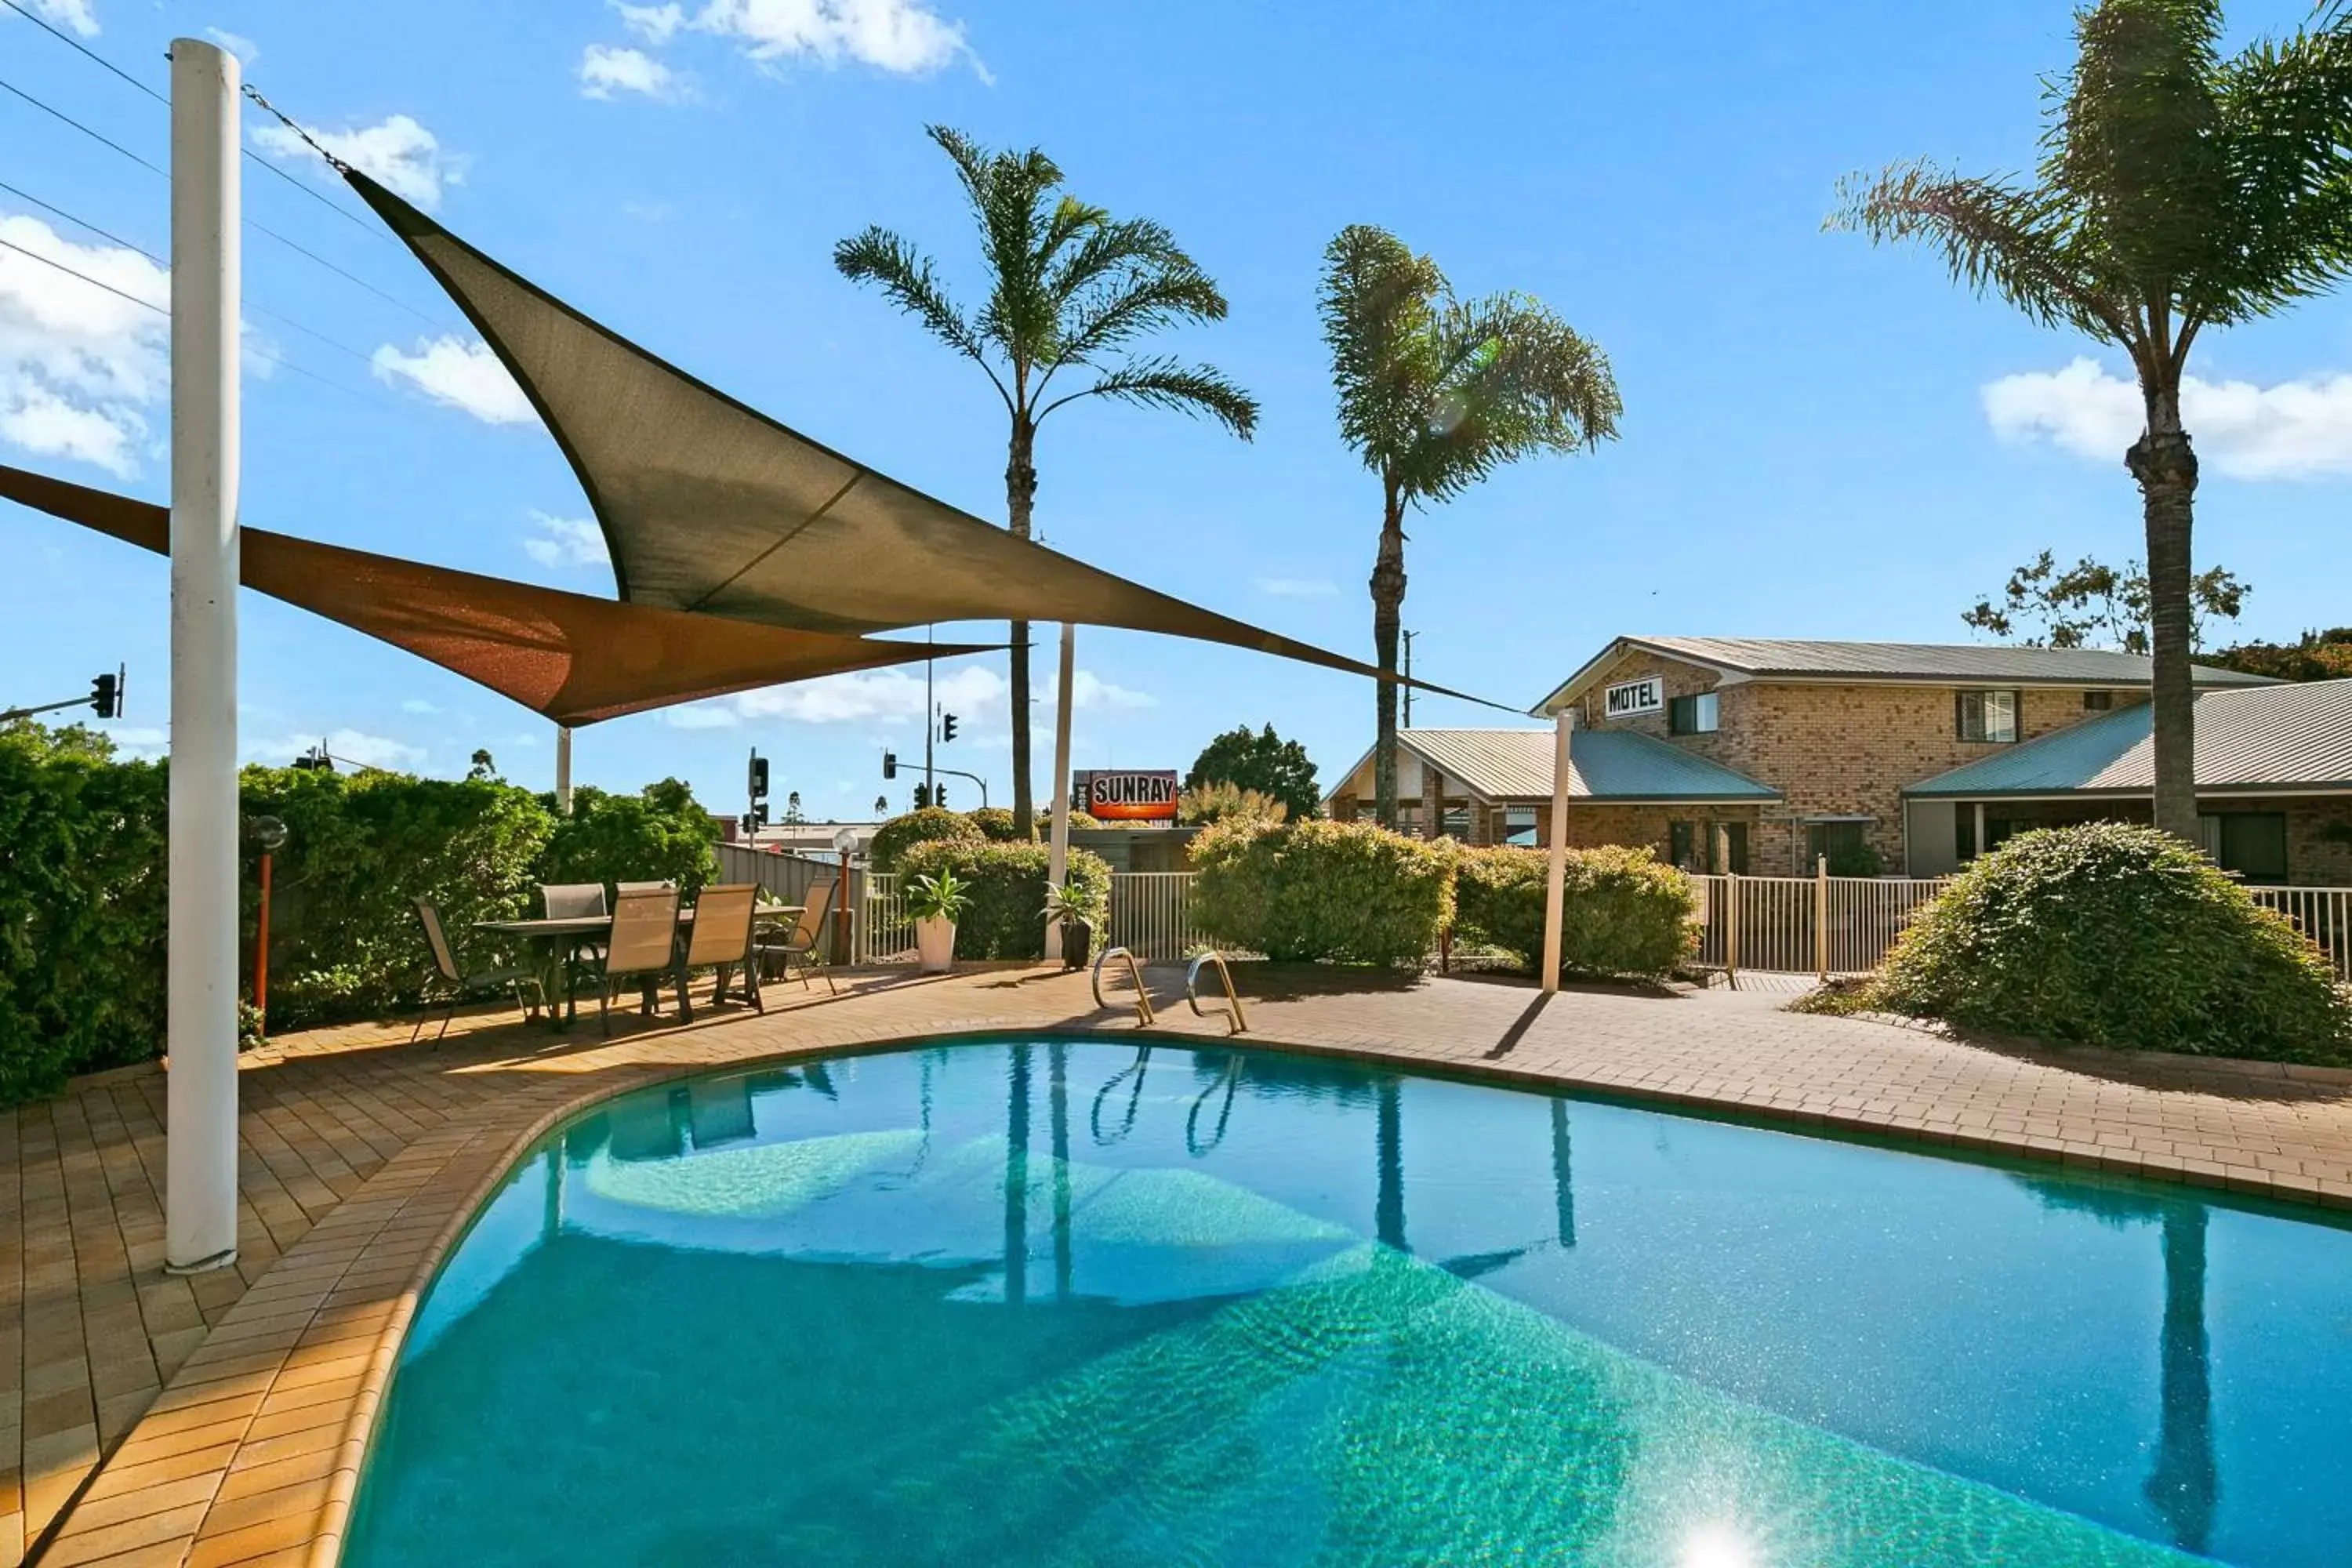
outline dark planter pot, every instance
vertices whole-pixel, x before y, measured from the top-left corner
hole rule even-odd
[[[1091,943],[1091,931],[1087,925],[1066,922],[1063,928],[1064,958],[1066,969],[1074,970],[1084,968],[1088,961]]]

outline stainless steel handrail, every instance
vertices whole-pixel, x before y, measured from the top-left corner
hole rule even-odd
[[[1202,1008],[1197,993],[1197,978],[1202,964],[1213,963],[1221,978],[1229,1010],[1227,1014],[1230,1034],[1246,1033],[1248,1027],[1242,1002],[1233,983],[1228,967],[1221,954],[1213,950],[1206,950],[1196,956],[1188,969],[1186,980],[1186,996],[1195,1016],[1211,1016]]]
[[[1099,955],[1092,970],[1093,996],[1098,1008],[1111,1005],[1104,997],[1101,987],[1103,967],[1114,957],[1124,958],[1136,991],[1136,1003],[1139,1026],[1153,1024],[1155,1016],[1139,963],[1129,948],[1119,946],[1108,949]]]

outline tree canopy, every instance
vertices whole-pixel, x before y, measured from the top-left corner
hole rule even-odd
[[[2086,555],[2070,568],[2058,569],[2053,552],[2046,550],[2011,573],[1999,602],[1984,597],[1959,617],[1965,625],[2004,640],[2015,640],[2030,647],[2109,647],[2145,656],[2149,650],[2149,590],[2144,564],[2135,558],[2117,570]],[[2251,588],[2225,568],[2214,567],[2192,578],[2192,647],[2201,647],[2210,621],[2236,619]]]
[[[1282,740],[1270,723],[1255,732],[1245,724],[1216,736],[1202,749],[1184,778],[1184,788],[1196,792],[1210,784],[1227,784],[1282,804],[1290,818],[1314,816],[1321,799],[1315,766],[1300,742]]]

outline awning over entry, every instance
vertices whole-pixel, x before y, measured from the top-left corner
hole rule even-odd
[[[567,725],[579,726],[622,715],[776,683],[938,657],[988,651],[990,645],[931,645],[761,626],[572,594],[243,528],[241,577],[246,585],[408,650]],[[163,554],[168,552],[169,514],[163,507],[0,465],[0,496]]]
[[[1063,555],[908,487],[772,419],[619,336],[487,256],[362,174],[345,167],[343,176],[430,269],[519,382],[573,468],[605,536],[621,596],[630,602],[804,629],[862,632],[971,620],[1066,621],[1202,638],[1381,679],[1378,668],[1202,608]]]

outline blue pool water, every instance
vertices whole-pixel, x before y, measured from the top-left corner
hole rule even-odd
[[[347,1563],[1585,1563],[1684,1568],[1948,1564],[2344,1563],[2352,1561],[2352,1231],[2183,1190],[1957,1161],[1613,1105],[1264,1053],[1020,1040],[966,1044],[692,1080],[615,1100],[543,1141],[488,1205],[419,1309],[362,1483]]]

